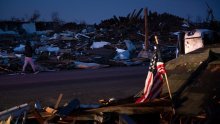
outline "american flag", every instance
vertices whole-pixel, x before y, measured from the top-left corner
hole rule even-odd
[[[145,102],[151,99],[157,98],[161,93],[162,92],[163,80],[163,74],[167,73],[165,72],[164,63],[163,63],[161,58],[159,52],[155,50],[153,54],[153,56],[150,62],[148,73],[145,83],[144,92],[142,96],[136,100],[136,103],[140,103]]]

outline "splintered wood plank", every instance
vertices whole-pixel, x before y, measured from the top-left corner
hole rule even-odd
[[[58,123],[74,123],[87,122],[85,121],[89,122],[87,121],[96,122],[103,123],[104,118],[102,113],[98,113],[84,112],[73,112],[72,114],[63,118],[61,119],[63,120],[59,120]]]
[[[57,109],[58,108],[60,103],[63,96],[63,94],[61,93],[58,98],[56,103],[54,107],[54,109]]]
[[[33,110],[33,115],[34,113],[35,118],[40,124],[44,124],[45,122],[45,121],[41,115],[37,110]]]
[[[106,107],[90,110],[87,111],[89,112],[93,112],[97,113],[104,112],[113,112],[121,114],[133,115],[134,114],[143,114],[150,113],[165,112],[170,112],[172,111],[172,107],[165,107],[161,106],[155,107],[149,106],[151,107],[125,107],[114,106],[110,107]]]

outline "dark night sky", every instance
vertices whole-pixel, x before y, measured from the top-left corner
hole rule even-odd
[[[66,22],[72,21],[77,22],[81,22],[83,21],[90,24],[96,23],[100,23],[101,20],[108,19],[113,17],[113,15],[120,16],[126,16],[130,13],[135,9],[140,10],[138,9],[148,7],[152,11],[157,11],[158,13],[162,13],[167,12],[184,18],[191,17],[191,20],[195,21],[200,17],[202,21],[206,18],[207,14],[207,8],[205,2],[206,1],[213,10],[214,15],[217,20],[220,20],[220,0],[107,0],[49,0],[0,0],[0,20],[12,19],[10,17],[23,18],[28,18],[32,15],[35,10],[39,11],[40,15],[41,15],[40,20],[48,21],[51,20],[51,16],[53,12],[57,12],[62,20]]]

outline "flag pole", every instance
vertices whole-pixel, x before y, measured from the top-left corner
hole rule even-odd
[[[173,101],[172,95],[171,94],[171,90],[170,89],[168,80],[167,75],[168,74],[164,73],[165,79],[167,86],[169,94],[171,101]],[[155,36],[155,41],[157,45],[159,44],[158,41],[158,39],[156,35]],[[173,106],[173,114],[175,114],[175,110]]]

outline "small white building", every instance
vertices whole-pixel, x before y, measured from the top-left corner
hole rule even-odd
[[[198,48],[203,48],[205,44],[210,44],[206,42],[213,41],[213,31],[206,29],[196,29],[196,30],[185,32],[184,41],[184,50],[185,54],[186,54],[195,50],[200,49]]]

